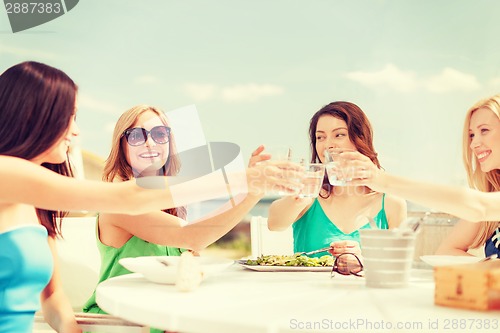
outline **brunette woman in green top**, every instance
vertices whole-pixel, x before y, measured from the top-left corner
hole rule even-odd
[[[366,217],[374,218],[377,228],[385,229],[397,227],[407,217],[406,203],[403,199],[373,191],[365,186],[331,186],[326,174],[319,197],[314,199],[295,196],[286,196],[273,202],[270,208],[268,222],[270,230],[282,230],[292,225],[294,238],[294,252],[306,252],[332,246],[331,253],[336,256],[344,252],[361,254],[359,242],[359,229],[372,227]],[[310,122],[309,131],[312,156],[310,162],[324,162],[323,152],[328,149],[337,148],[355,150],[370,158],[372,162],[380,169],[380,164],[373,146],[373,137],[372,128],[368,119],[362,110],[356,105],[350,102],[338,101],[326,105],[313,115]]]
[[[277,167],[292,168],[298,170],[299,166],[288,163],[281,166],[263,165],[255,166],[256,162],[270,158],[260,154],[264,147],[259,147],[252,155],[250,166],[261,168],[262,175],[268,174],[273,176],[265,176],[266,180],[252,184],[261,190],[251,189],[248,194],[235,196],[236,205],[202,221],[186,225],[186,207],[178,207],[135,216],[123,214],[99,214],[97,224],[97,241],[102,260],[100,282],[113,277],[131,273],[118,263],[119,259],[128,257],[168,255],[178,256],[186,249],[198,252],[221,237],[234,227],[264,195],[266,187],[277,186],[291,193],[298,184],[288,181],[275,172]],[[139,105],[125,112],[119,119],[114,129],[111,153],[105,163],[103,179],[108,182],[119,182],[145,176],[164,175],[177,175],[181,167],[176,152],[174,137],[170,131],[169,123],[164,113],[154,107],[146,105]],[[84,306],[84,312],[105,313],[96,305],[95,292]]]

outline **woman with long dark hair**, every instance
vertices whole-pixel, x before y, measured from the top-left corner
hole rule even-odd
[[[368,222],[371,217],[380,229],[396,228],[406,217],[406,201],[384,193],[376,192],[365,186],[332,186],[325,175],[319,197],[314,199],[295,196],[287,196],[273,202],[270,208],[268,222],[270,230],[283,230],[292,224],[294,240],[294,252],[306,252],[332,246],[331,253],[336,256],[344,252],[360,254],[359,235],[359,229],[371,228],[372,224]],[[324,152],[333,149],[343,149],[356,151],[370,160],[379,169],[380,165],[373,144],[373,132],[370,122],[362,110],[356,105],[350,102],[336,101],[325,106],[315,113],[310,121],[309,131],[311,151],[311,163],[325,163]],[[320,253],[314,256],[325,255]]]
[[[23,62],[8,69],[0,75],[0,265],[0,332],[31,333],[34,315],[41,305],[45,319],[57,332],[79,332],[71,307],[62,290],[56,260],[55,238],[61,233],[60,222],[66,211],[88,210],[115,213],[142,214],[218,197],[227,192],[227,184],[197,183],[195,188],[187,184],[169,185],[169,177],[155,177],[156,189],[140,187],[134,180],[110,183],[73,179],[67,154],[72,138],[80,134],[76,122],[76,102],[77,86],[65,73],[55,68],[36,62]],[[262,195],[268,185],[275,185],[291,192],[296,185],[280,176],[284,172],[280,166],[268,166],[265,173],[262,166],[254,166],[241,173],[234,189],[256,195]]]

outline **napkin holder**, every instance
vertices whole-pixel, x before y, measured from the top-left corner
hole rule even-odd
[[[447,266],[434,267],[435,291],[435,304],[445,306],[477,310],[496,310],[500,309],[500,260],[490,260],[477,263]]]

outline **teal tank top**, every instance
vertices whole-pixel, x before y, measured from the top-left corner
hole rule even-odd
[[[101,263],[99,283],[113,277],[119,276],[132,273],[121,265],[119,259],[126,258],[144,256],[178,256],[186,250],[177,248],[159,245],[145,241],[133,235],[122,247],[118,248],[105,245],[100,241],[99,236],[98,223],[96,223],[96,240],[101,259]],[[94,290],[93,294],[85,304],[82,312],[108,314],[96,304],[96,295]],[[151,333],[155,332],[164,332],[161,330],[151,329]]]
[[[34,313],[40,309],[40,294],[51,279],[53,268],[53,257],[48,242],[48,232],[42,225],[27,225],[14,228],[0,233],[0,332],[31,333],[33,329]]]
[[[346,240],[352,240],[360,242],[359,229],[354,231],[348,234],[341,231],[327,216],[324,212],[318,200],[316,198],[312,205],[303,216],[293,223],[294,252],[306,252],[328,247],[331,242]],[[388,229],[388,223],[385,208],[385,192],[382,197],[382,205],[381,209],[374,218],[377,225],[380,229]],[[310,257],[319,257],[325,255],[325,253],[318,253]],[[368,223],[360,228],[365,229],[371,228],[370,224]]]

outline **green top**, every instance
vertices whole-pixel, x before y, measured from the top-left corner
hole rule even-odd
[[[323,210],[318,200],[316,198],[313,203],[306,213],[293,224],[294,252],[307,252],[327,247],[329,246],[331,242],[346,240],[352,240],[360,242],[359,229],[347,234],[343,232],[336,226],[334,222],[330,220]],[[382,205],[381,209],[374,218],[379,229],[388,229],[388,223],[385,211],[385,192],[382,198]],[[371,228],[370,224],[368,223],[359,228],[362,229]],[[318,253],[310,257],[319,257],[325,255],[325,253]]]
[[[96,238],[97,246],[99,250],[101,258],[101,263],[99,283],[100,283],[110,278],[132,273],[121,265],[119,263],[119,259],[126,258],[144,256],[178,256],[186,250],[177,248],[159,245],[145,241],[133,235],[122,247],[118,248],[105,245],[100,240],[99,236],[98,221],[96,222]],[[83,312],[107,314],[97,305],[95,297],[95,289],[92,295],[83,307]],[[151,332],[164,332],[161,330],[156,330],[152,329]]]

